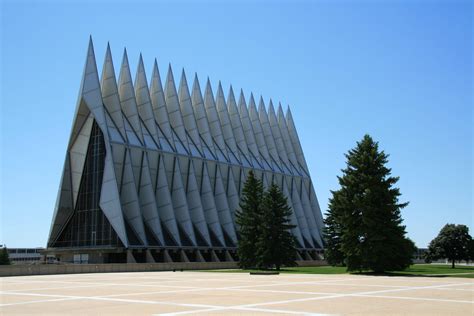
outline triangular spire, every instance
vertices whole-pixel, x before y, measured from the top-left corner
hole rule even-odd
[[[124,49],[122,64],[119,77],[119,95],[121,103],[122,110],[130,124],[142,143],[143,145],[143,138],[140,120],[136,103],[135,94],[131,76],[128,58],[126,49]]]
[[[171,126],[169,120],[164,94],[157,62],[155,58],[153,69],[150,92],[151,101],[155,119],[158,124],[165,139],[162,140],[162,147],[168,146],[169,147],[174,148],[174,141],[171,130]]]
[[[266,146],[267,144],[268,151],[273,161],[278,165],[273,167],[280,167],[279,157],[274,139],[269,123],[268,116],[266,111],[264,102],[262,97],[260,97],[259,106],[259,118],[262,129],[264,135]]]
[[[270,163],[270,159],[267,146],[263,132],[262,127],[257,110],[254,99],[253,94],[251,94],[249,104],[249,115],[255,135],[256,142],[259,150],[267,164],[264,169],[271,169]]]
[[[90,112],[95,112],[93,116],[97,117],[99,125],[104,132],[105,130],[105,119],[101,103],[100,85],[98,77],[97,68],[92,38],[90,37],[87,51],[87,55],[85,64],[81,83],[79,99],[77,103],[75,114],[75,120],[73,124],[72,133],[68,147],[72,146],[71,141],[75,139]],[[87,103],[87,106],[83,106],[84,104],[80,101],[83,100]]]
[[[218,115],[210,82],[208,77],[207,81],[204,98],[204,103],[211,133],[213,137],[215,143],[219,149],[216,148],[216,153],[220,160],[227,160],[227,152],[222,131],[220,121]]]
[[[147,134],[149,133],[155,142],[159,143],[159,135],[155,121],[153,110],[150,97],[150,93],[148,88],[148,84],[145,70],[143,62],[142,54],[140,54],[137,71],[135,79],[135,92],[138,110],[139,114],[145,125]],[[152,140],[147,139],[145,138],[145,142],[148,148],[152,145]]]
[[[252,164],[261,164],[259,151],[257,143],[255,138],[255,134],[249,114],[244,95],[241,89],[239,100],[239,111],[243,129],[248,148],[251,154],[251,159],[257,161],[252,161]],[[258,166],[253,166],[256,167]]]
[[[269,122],[273,136],[274,138],[278,153],[280,157],[283,161],[287,168],[289,168],[289,164],[287,152],[284,143],[280,129],[278,124],[278,120],[275,112],[273,104],[271,98],[270,100],[268,110],[268,116]]]
[[[295,151],[296,157],[299,163],[306,173],[309,175],[309,171],[305,160],[301,145],[293,119],[289,105],[287,110],[286,117],[286,121],[290,137]]]
[[[179,139],[175,139],[175,143],[178,151],[183,151],[178,147],[184,147],[185,152],[189,150],[186,134],[183,121],[178,98],[172,70],[171,63],[168,68],[167,78],[165,86],[165,99],[169,117],[170,122],[173,129]]]
[[[84,70],[84,74],[87,75],[97,73],[97,68],[94,50],[94,47],[92,38],[90,35],[88,47],[87,58]],[[85,89],[81,92],[86,93],[87,93],[87,89]]]
[[[247,143],[245,139],[245,136],[236,102],[232,86],[230,86],[227,102],[228,110],[233,131],[236,143],[240,150],[248,161],[250,159],[248,156],[248,148]]]
[[[184,125],[193,143],[197,148],[202,153],[201,141],[200,140],[199,133],[194,114],[190,95],[187,81],[184,69],[183,68],[182,72],[178,94],[179,98],[180,107],[183,118]],[[191,144],[189,144],[191,150]],[[197,155],[194,152],[193,155]]]
[[[105,58],[103,67],[102,72],[102,80],[101,84],[103,87],[106,81],[111,79],[115,79],[115,70],[113,65],[113,61],[110,45],[108,42],[107,46]],[[117,85],[115,82],[115,86]]]
[[[280,130],[284,143],[288,157],[291,162],[294,166],[298,165],[296,156],[288,129],[285,116],[284,116],[282,107],[280,102],[278,109],[278,117],[277,117]]]
[[[101,90],[104,104],[114,123],[117,127],[122,136],[125,136],[125,131],[122,113],[118,94],[118,90],[112,56],[109,43],[107,46],[106,54],[102,71],[101,84]]]
[[[225,142],[230,150],[229,155],[232,160],[232,154],[240,161],[240,155],[239,155],[236,143],[231,124],[227,106],[224,96],[222,86],[220,81],[219,81],[217,94],[216,99],[216,105],[220,121]]]
[[[192,92],[192,104],[197,126],[201,137],[203,141],[202,147],[207,158],[215,158],[215,151],[211,133],[201,92],[199,81],[197,75],[195,75]]]

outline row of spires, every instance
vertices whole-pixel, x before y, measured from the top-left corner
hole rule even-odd
[[[180,142],[173,142],[177,136],[186,148],[193,141],[200,147],[208,146],[211,152],[218,152],[217,147],[228,153],[239,153],[237,145],[244,155],[252,152],[253,156],[269,161],[268,156],[293,165],[307,175],[304,181],[308,181],[312,191],[306,208],[296,209],[295,215],[308,240],[313,236],[322,245],[319,235],[322,225],[322,220],[314,191],[310,183],[309,174],[289,108],[285,117],[280,104],[277,115],[270,99],[268,115],[261,97],[258,111],[252,94],[248,108],[241,90],[238,106],[231,86],[226,103],[221,83],[219,83],[215,100],[208,78],[203,99],[197,75],[190,94],[184,70],[177,92],[171,66],[169,67],[164,90],[155,59],[150,85],[146,77],[142,56],[140,55],[135,83],[132,82],[127,52],[124,52],[119,78],[117,83],[110,47],[108,44],[101,80],[98,73],[92,41],[89,44],[88,54],[81,87],[81,98],[77,108],[70,145],[74,144],[83,122],[88,118],[90,110],[107,138],[106,130],[117,129],[123,137],[128,137],[130,130],[136,133],[141,142],[146,144],[147,136],[160,143],[163,136],[169,140],[176,146]],[[124,234],[119,214],[115,210],[120,209],[115,177],[105,168],[104,174],[108,174],[107,181],[103,182],[103,192],[108,192],[110,198],[100,206],[120,236]],[[315,222],[310,235],[307,221],[312,218]],[[75,202],[79,185],[72,181]],[[108,155],[106,159],[106,166],[111,166],[112,158]],[[71,159],[80,155],[71,150]],[[178,208],[173,201],[174,211],[179,214]],[[231,225],[232,221],[225,221],[222,225]],[[73,172],[71,177],[80,178]],[[231,210],[238,208],[236,203]],[[298,193],[294,197],[299,200]]]
[[[209,146],[213,145],[210,131],[205,131],[200,124],[200,119],[206,119],[211,129],[213,124],[220,124],[219,130],[226,124],[231,125],[231,132],[214,138],[221,149],[225,148],[224,142],[228,144],[233,152],[238,152],[234,145],[244,141],[244,146],[238,146],[245,153],[248,149],[258,157],[259,151],[264,158],[270,161],[270,156],[279,157],[286,162],[291,161],[301,167],[309,177],[309,171],[301,147],[289,106],[285,116],[280,102],[276,113],[271,98],[267,111],[262,97],[260,97],[258,111],[252,92],[250,95],[248,108],[242,88],[237,104],[231,84],[226,102],[220,80],[215,100],[209,78],[207,80],[203,98],[197,74],[195,73],[191,96],[190,94],[184,69],[182,70],[180,84],[177,92],[172,69],[169,63],[165,87],[163,91],[158,65],[155,58],[150,85],[147,80],[142,55],[140,54],[134,85],[132,80],[126,48],[125,48],[118,83],[118,88],[130,89],[122,94],[128,96],[124,101],[123,109],[127,117],[140,116],[147,126],[147,120],[155,119],[168,139],[173,139],[168,125],[183,127],[174,130],[182,142],[187,137],[180,130],[184,131],[184,125],[193,139],[193,131],[189,131],[191,125]],[[101,82],[102,95],[104,99],[116,91],[117,85],[110,46],[108,42],[102,75]],[[238,120],[245,137],[238,135],[232,131],[234,120]],[[145,113],[147,109],[140,109],[141,105],[148,102],[152,104],[153,113]],[[94,66],[96,72],[95,57],[91,38],[89,45],[88,59],[91,55],[94,59]],[[203,109],[192,108],[196,104],[206,105],[213,104],[209,108]],[[136,106],[127,105],[127,100],[136,97]],[[131,120],[132,125],[139,130],[140,123],[138,117],[136,123]],[[245,123],[257,119],[259,124]],[[206,111],[216,112],[210,115]],[[164,98],[172,100],[167,103]],[[170,106],[177,111],[169,110]],[[132,107],[139,108],[137,112]],[[293,145],[288,147],[289,141]],[[196,118],[190,121],[189,117]],[[149,128],[152,132],[155,128]]]
[[[138,76],[138,72],[144,70],[144,66],[142,54],[140,51],[139,56],[139,65],[137,71],[137,78]],[[125,46],[123,54],[122,65],[125,64],[128,66],[128,54]],[[181,71],[181,77],[180,82],[184,82],[187,87],[187,79],[184,66]],[[156,58],[154,58],[153,71],[153,77],[156,71],[158,77],[160,76],[158,67],[158,63]],[[168,65],[168,73],[167,82],[170,77],[174,80],[174,77],[171,62]],[[228,95],[228,99],[231,98],[235,99],[234,92],[232,84],[230,84],[229,89]],[[198,76],[196,72],[194,74],[194,78],[193,91],[195,86],[195,85],[200,86]],[[241,87],[239,98],[239,105],[241,102],[242,99],[245,104],[245,98],[244,93]],[[212,90],[209,76],[207,76],[206,85],[206,90],[210,89]],[[265,105],[262,94],[260,95],[259,102],[259,108]],[[111,55],[110,43],[108,41],[107,45],[106,60],[107,62],[107,55]],[[274,108],[272,98],[269,98],[269,112],[271,108],[271,110],[275,111]],[[250,102],[255,104],[255,99],[252,91],[249,98]],[[286,116],[291,115],[290,105],[287,105]],[[280,101],[278,104],[278,111],[281,111],[283,114],[283,108]],[[218,84],[218,90],[223,91],[221,82],[219,79]]]

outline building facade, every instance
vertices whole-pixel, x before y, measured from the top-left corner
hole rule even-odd
[[[108,46],[101,75],[98,73],[92,41],[90,41],[61,181],[48,241],[48,253],[54,253],[61,261],[70,262],[77,261],[93,263],[105,262],[235,261],[238,236],[234,214],[238,210],[241,191],[249,170],[253,170],[266,186],[273,182],[278,184],[287,198],[293,210],[291,221],[296,226],[292,231],[297,241],[300,259],[314,259],[323,246],[322,235],[323,222],[318,202],[290,110],[284,114],[280,104],[276,110],[270,100],[267,108],[261,97],[257,106],[252,94],[247,102],[242,91],[237,100],[231,86],[226,99],[220,82],[215,95],[208,79],[203,93],[196,75],[190,90],[184,71],[177,88],[170,65],[163,88],[159,70],[155,61],[149,85],[141,55],[134,83],[125,50],[117,81],[111,52]]]
[[[11,264],[35,264],[48,263],[52,263],[56,262],[56,258],[52,255],[42,255],[45,249],[40,247],[35,248],[9,248],[7,249],[9,257]]]

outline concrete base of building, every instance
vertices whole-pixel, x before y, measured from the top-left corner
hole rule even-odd
[[[49,255],[54,255],[59,263],[78,264],[105,264],[126,263],[130,264],[141,263],[189,263],[238,262],[237,248],[219,248],[215,249],[209,248],[198,249],[194,248],[138,248],[134,249],[116,248],[82,248],[60,249],[48,248],[42,254]],[[313,261],[322,259],[321,253],[317,250],[311,250],[304,249],[298,250],[297,261]]]

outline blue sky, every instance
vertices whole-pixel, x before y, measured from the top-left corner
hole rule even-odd
[[[189,77],[197,71],[202,84],[208,75],[215,90],[219,79],[227,91],[230,84],[237,90],[276,101],[291,107],[322,209],[326,209],[330,191],[338,188],[337,176],[345,165],[344,154],[366,133],[372,135],[390,156],[390,166],[399,180],[403,200],[411,203],[402,212],[409,236],[421,247],[425,246],[446,223],[463,223],[473,228],[473,4],[469,1],[302,1],[174,2],[170,1],[154,2],[70,1],[2,1],[1,5],[1,108],[0,199],[1,211],[0,242],[12,247],[29,246],[45,246],[52,216],[85,58],[89,33],[93,36],[99,71],[102,66],[106,45],[110,42],[116,66],[120,64],[123,47],[127,47],[132,70],[136,67],[140,51],[150,76],[153,59],[157,58],[163,75],[170,61],[177,76],[183,66]]]

